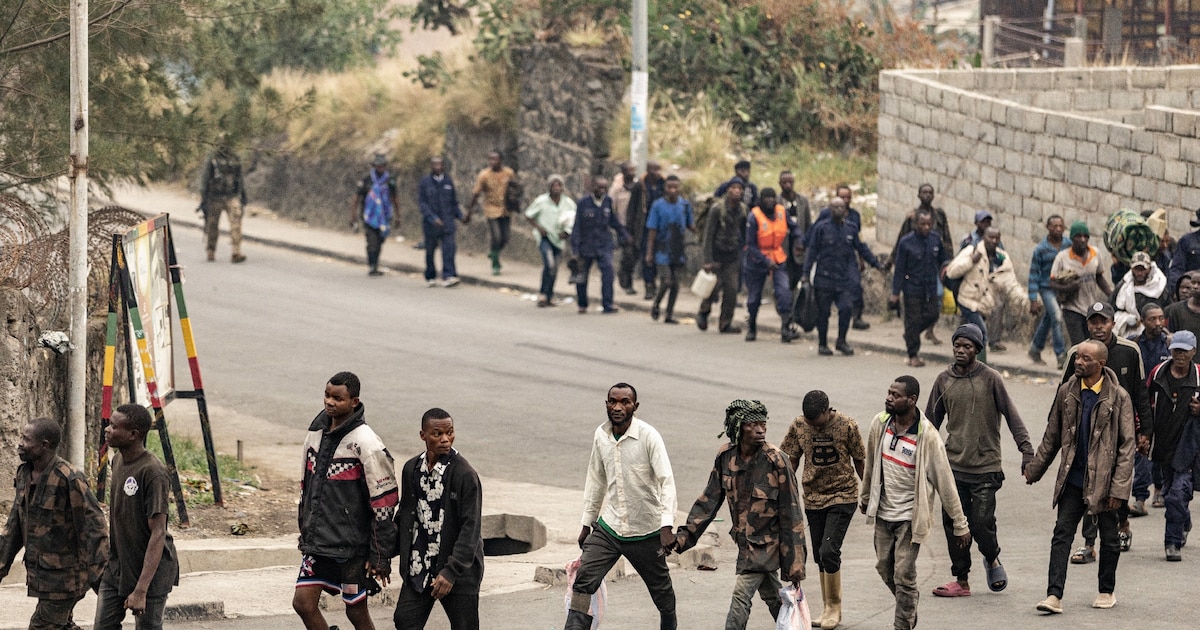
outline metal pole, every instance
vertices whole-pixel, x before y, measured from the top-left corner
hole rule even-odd
[[[70,335],[74,347],[68,355],[67,409],[66,428],[69,461],[80,467],[86,466],[86,441],[87,312],[88,156],[88,0],[71,0],[70,11],[71,28],[70,47],[70,116],[71,126],[69,171],[71,199],[69,218],[69,263]]]
[[[647,161],[648,75],[647,69],[648,47],[647,23],[648,19],[647,0],[633,0],[632,15],[632,65],[630,134],[631,144],[631,160],[635,165],[639,177],[644,174]]]

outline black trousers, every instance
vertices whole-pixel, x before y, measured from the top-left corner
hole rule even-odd
[[[941,313],[941,301],[936,294],[929,297],[911,296],[905,293],[903,302],[904,314],[904,336],[908,357],[913,358],[918,356],[921,346],[921,333],[937,322]]]
[[[1081,343],[1090,338],[1087,328],[1086,321],[1086,317],[1082,314],[1063,309],[1062,314],[1063,321],[1067,332],[1071,346]]]
[[[841,566],[841,546],[857,507],[855,503],[833,505],[819,510],[804,510],[808,521],[813,555],[821,573],[837,573]]]
[[[986,561],[987,567],[1000,555],[995,514],[996,502],[996,494],[1002,485],[1004,476],[1002,472],[978,474],[962,473],[955,471],[954,475],[958,495],[969,524],[971,537]],[[947,541],[952,573],[958,580],[966,580],[970,571],[972,563],[970,547],[959,549],[957,536],[953,534],[953,521],[943,510],[943,523]]]
[[[499,217],[487,219],[490,240],[489,247],[490,251],[498,252],[504,249],[509,241],[511,226],[511,218],[507,215]]]
[[[393,620],[397,630],[423,630],[431,614],[435,601],[431,594],[418,592],[406,578],[398,598]],[[478,592],[468,593],[457,593],[452,589],[450,593],[443,597],[440,601],[450,623],[451,630],[479,630],[480,626],[478,609],[479,597]]]
[[[676,599],[665,556],[659,555],[661,545],[657,536],[642,541],[624,542],[618,540],[599,527],[594,525],[591,533],[585,540],[582,550],[581,562],[573,587],[573,609],[586,613],[590,598],[598,589],[605,576],[623,555],[645,583],[653,602],[662,617],[674,618],[676,610]],[[574,604],[575,598],[581,601],[582,609],[577,608]]]
[[[371,271],[377,270],[383,242],[386,240],[381,230],[364,223],[363,227],[366,240],[366,250],[368,265]]]
[[[1058,499],[1058,514],[1052,537],[1047,594],[1062,597],[1064,590],[1068,565],[1075,534],[1081,519],[1093,515],[1087,515],[1087,506],[1084,501],[1082,488],[1066,483]],[[1110,510],[1094,515],[1098,522],[1101,541],[1098,560],[1098,593],[1114,593],[1116,573],[1120,552],[1118,533],[1118,514],[1116,510]]]

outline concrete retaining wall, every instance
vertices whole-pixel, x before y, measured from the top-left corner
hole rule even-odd
[[[1188,232],[1189,211],[1200,207],[1200,130],[1200,113],[1190,108],[1200,106],[1200,65],[1160,68],[1129,68],[923,71],[903,70],[883,72],[880,79],[878,236],[882,242],[892,242],[907,212],[916,206],[916,187],[931,182],[937,190],[937,203],[947,211],[956,240],[972,229],[973,214],[981,208],[991,210],[1022,278],[1026,273],[1032,249],[1044,235],[1044,219],[1053,214],[1087,221],[1100,250],[1105,219],[1121,207],[1137,211],[1166,207],[1172,235]]]

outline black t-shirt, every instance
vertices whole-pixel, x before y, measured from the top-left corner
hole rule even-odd
[[[133,592],[142,571],[145,552],[151,536],[149,519],[156,514],[167,514],[170,495],[168,469],[151,453],[147,451],[127,463],[119,453],[114,456],[109,508],[110,542],[110,556],[103,579],[114,586],[122,598]],[[178,584],[179,568],[172,537],[168,531],[157,570],[146,595],[163,595],[170,592],[173,586]]]
[[[1177,302],[1167,307],[1164,312],[1168,320],[1167,327],[1172,332],[1183,330],[1188,330],[1200,337],[1200,314],[1195,313],[1188,307],[1186,302]]]

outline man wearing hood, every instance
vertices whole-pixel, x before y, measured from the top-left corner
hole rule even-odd
[[[946,449],[961,504],[969,522],[972,536],[984,557],[989,589],[997,593],[1007,587],[1007,575],[999,559],[1000,550],[995,519],[996,495],[1003,482],[1000,440],[1000,420],[1003,415],[1021,453],[1023,468],[1034,455],[1028,433],[999,373],[975,358],[984,347],[983,334],[974,324],[965,324],[957,329],[952,338],[955,362],[940,374],[933,384],[927,404],[926,414],[934,426],[940,429],[944,421],[947,434]],[[944,516],[943,523],[947,539],[952,572],[956,580],[933,590],[934,595],[942,597],[958,597],[971,595],[968,577],[971,567],[971,550],[959,548],[954,530],[955,524],[948,516]]]
[[[1143,326],[1140,315],[1142,307],[1150,303],[1163,304],[1167,298],[1167,278],[1153,262],[1148,253],[1136,252],[1132,258],[1130,271],[1126,272],[1123,278],[1117,282],[1111,301],[1115,309],[1115,334],[1126,337],[1139,334]]]
[[[1009,305],[1027,303],[1031,314],[1036,315],[1041,312],[1042,304],[1036,301],[1027,301],[1025,291],[1016,278],[1011,258],[1000,244],[1000,233],[997,228],[989,227],[984,231],[983,240],[973,246],[967,246],[958,253],[946,268],[946,278],[962,280],[956,297],[965,322],[975,324],[983,334],[985,344],[989,339],[986,318],[993,312],[997,294],[1003,292],[1009,296]]]
[[[1075,374],[1059,387],[1047,421],[1045,434],[1032,460],[1025,466],[1024,475],[1029,485],[1040,480],[1061,450],[1062,456],[1055,483],[1053,505],[1057,507],[1057,518],[1051,543],[1047,597],[1037,605],[1038,611],[1061,615],[1068,560],[1076,529],[1086,514],[1098,521],[1101,540],[1101,551],[1098,564],[1098,595],[1092,603],[1093,608],[1110,609],[1117,603],[1114,593],[1120,550],[1118,535],[1118,511],[1129,498],[1132,484],[1135,435],[1133,406],[1129,395],[1120,385],[1114,372],[1106,367],[1108,349],[1100,341],[1088,340],[1078,346],[1075,359]]]

